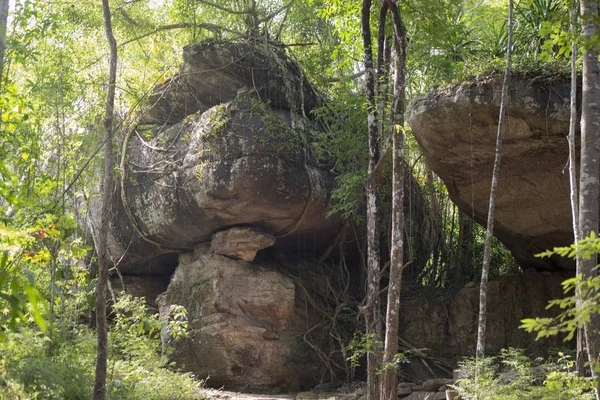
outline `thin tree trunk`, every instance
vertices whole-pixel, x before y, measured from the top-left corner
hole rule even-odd
[[[579,223],[578,218],[579,214],[578,203],[578,194],[576,150],[575,133],[576,133],[577,115],[576,99],[577,95],[577,73],[576,64],[577,60],[576,27],[576,22],[577,8],[575,3],[571,3],[569,12],[570,16],[570,31],[573,36],[572,40],[571,57],[571,81],[570,104],[570,122],[568,138],[569,154],[569,169],[570,197],[574,242],[576,246],[579,241]],[[584,350],[584,336],[583,327],[578,327],[577,332],[577,350],[576,367],[579,376],[584,376],[584,365],[585,361]],[[579,257],[576,257],[576,275],[581,275],[581,270]],[[581,298],[581,291],[578,287],[577,292],[577,297]],[[578,299],[577,307],[581,306],[582,302]]]
[[[377,126],[379,138],[383,138],[384,123],[385,113],[384,108],[386,104],[387,96],[387,77],[389,73],[389,65],[385,64],[386,49],[390,46],[387,42],[385,33],[386,19],[388,8],[388,4],[384,1],[381,5],[379,13],[377,40],[376,91],[375,91],[377,107]]]
[[[379,139],[377,123],[377,108],[375,96],[375,74],[373,62],[372,43],[370,21],[372,0],[363,0],[361,20],[362,24],[362,35],[364,50],[366,92],[368,115],[369,165],[368,169],[367,190],[367,289],[365,306],[361,310],[365,318],[366,332],[370,340],[375,340],[374,350],[367,354],[367,400],[379,400],[379,388],[376,370],[379,359],[380,321],[379,279],[380,265],[380,258],[379,249],[380,241],[378,225],[378,208],[377,189],[374,175],[379,157]]]
[[[579,239],[587,238],[592,232],[598,233],[600,170],[600,102],[600,71],[598,63],[598,51],[593,39],[597,32],[598,1],[581,0],[582,30],[584,40],[589,47],[583,54],[582,110],[581,115],[581,141],[579,195]],[[595,364],[597,355],[598,323],[598,316],[593,316],[591,322],[584,325],[585,336],[589,361]],[[597,264],[597,256],[593,255],[590,259],[579,259],[581,273],[584,278],[591,277],[596,274],[594,269]],[[600,400],[600,392],[596,386],[596,397]],[[597,377],[593,367],[591,369],[592,377]]]
[[[385,368],[383,372],[381,396],[382,400],[397,400],[398,375],[394,363],[395,357],[398,352],[398,331],[403,264],[404,196],[404,134],[403,130],[404,120],[406,52],[406,32],[401,17],[400,11],[396,0],[387,0],[394,27],[394,46],[395,50],[394,71],[394,92],[390,116],[390,135],[393,135],[393,154],[392,201],[392,224],[390,260],[390,271],[387,301],[386,322],[386,331],[383,356],[383,364]]]
[[[4,67],[4,59],[6,47],[6,39],[8,19],[9,4],[9,0],[0,0],[0,89],[1,85]]]
[[[473,234],[473,223],[471,218],[465,213],[459,210],[459,234],[457,246],[458,250],[457,265],[455,271],[455,275],[452,282],[461,285],[472,280],[474,275],[473,266],[473,243],[474,239]]]
[[[101,211],[100,210],[101,220],[98,242],[98,275],[96,287],[96,310],[97,352],[94,392],[94,400],[104,400],[106,396],[107,354],[107,333],[106,298],[109,265],[110,261],[107,246],[109,223],[109,209],[113,184],[113,173],[114,165],[112,139],[117,63],[117,44],[112,31],[112,27],[109,0],[102,0],[104,21],[107,39],[110,46],[110,57],[109,76],[104,123],[104,151],[105,167],[103,185]]]
[[[431,227],[430,228],[430,238],[429,238],[432,249],[432,265],[435,269],[439,263],[440,247],[445,243],[442,221],[440,202],[437,196],[434,184],[434,178],[433,173],[427,164],[425,165],[426,171],[427,184],[430,188],[430,211],[429,215]]]
[[[487,288],[491,254],[491,247],[493,235],[495,206],[497,189],[498,185],[502,152],[502,138],[504,129],[506,112],[508,101],[508,91],[510,80],[512,56],[513,14],[513,0],[509,0],[508,38],[507,61],[507,66],[503,82],[498,129],[497,135],[495,159],[493,170],[486,233],[484,248],[484,252],[480,290],[480,301],[476,357],[483,357],[485,352],[486,327],[487,315]]]

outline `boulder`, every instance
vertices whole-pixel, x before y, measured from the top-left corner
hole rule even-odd
[[[458,391],[454,389],[447,389],[445,393],[446,399],[447,400],[455,400],[458,396]]]
[[[209,40],[183,47],[183,63],[179,72],[158,87],[150,97],[142,118],[141,123],[173,124],[181,121],[191,114],[205,111],[213,106],[232,101],[240,92],[255,91],[263,101],[278,109],[288,110],[292,109],[299,110],[303,109],[307,116],[314,109],[322,104],[322,98],[308,81],[299,65],[286,54],[285,48],[263,43],[221,41],[217,40]]]
[[[273,245],[276,241],[274,236],[262,232],[254,228],[248,227],[237,227],[218,232],[212,236],[211,247],[212,251],[217,254],[234,258],[249,262],[253,261],[258,251]]]
[[[412,387],[408,386],[399,386],[397,390],[398,396],[402,397],[410,395],[413,392]]]
[[[338,216],[326,217],[336,176],[311,151],[313,138],[319,134],[319,125],[302,115],[319,104],[319,97],[305,79],[299,67],[278,48],[267,50],[258,45],[211,42],[188,47],[184,51],[184,64],[180,74],[158,89],[137,124],[127,132],[124,142],[120,181],[114,191],[111,207],[109,249],[113,259],[121,259],[120,270],[128,274],[163,274],[174,269],[177,253],[191,251],[197,244],[209,242],[214,233],[234,227],[254,227],[275,238],[280,249],[298,249],[298,239],[317,248],[327,248],[343,223]],[[263,57],[269,50],[273,56],[269,61]]]
[[[209,378],[207,384],[217,388],[222,386],[230,390],[261,391],[291,391],[314,386],[319,378],[319,364],[312,352],[303,342],[302,335],[307,329],[303,303],[295,300],[298,294],[293,279],[276,270],[268,261],[256,260],[251,264],[245,261],[222,256],[211,251],[208,243],[196,247],[195,252],[180,255],[179,264],[166,292],[160,296],[161,315],[167,313],[171,305],[183,305],[187,310],[190,329],[190,337],[175,342],[172,357],[179,367],[192,372],[200,379]]]
[[[525,78],[517,76],[512,79],[496,204],[494,233],[507,247],[521,266],[547,270],[570,269],[575,267],[571,260],[556,258],[536,258],[535,254],[557,246],[565,246],[573,242],[569,196],[569,180],[566,168],[568,160],[568,147],[566,139],[569,125],[569,82],[544,85],[532,84]],[[430,167],[445,183],[451,198],[461,210],[481,224],[486,224],[495,148],[502,83],[501,76],[474,82],[468,82],[435,89],[413,101],[408,110],[407,119]]]
[[[426,391],[430,392],[437,391],[443,386],[447,384],[451,383],[451,380],[445,379],[428,379],[423,382],[423,386],[425,390]]]
[[[548,301],[562,297],[563,293],[561,283],[566,277],[533,272],[504,277],[500,280],[489,282],[487,298],[488,310],[486,342],[486,353],[492,354],[499,353],[501,349],[510,347],[526,349],[533,355],[544,356],[550,347],[564,347],[563,337],[557,336],[535,340],[537,333],[529,333],[519,327],[523,318],[550,317],[560,311],[555,309],[545,310]],[[472,357],[475,353],[479,307],[479,287],[464,288],[454,295],[435,298],[404,300],[401,307],[400,336],[409,343],[417,348],[428,348],[433,356],[455,361],[462,357]]]
[[[407,396],[402,399],[406,400],[433,400],[435,393],[433,392],[427,392],[422,391],[418,392],[414,392]]]

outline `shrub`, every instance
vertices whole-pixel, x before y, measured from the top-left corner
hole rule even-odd
[[[6,341],[0,344],[0,399],[35,399],[52,400],[57,399],[86,400],[92,398],[96,355],[96,340],[94,331],[88,327],[80,325],[61,330],[61,321],[57,321],[57,331],[51,347],[50,339],[36,329],[24,327],[20,332],[8,332]],[[114,306],[115,314],[109,337],[109,352],[107,386],[107,399],[124,400],[169,400],[182,399],[191,400],[207,398],[202,389],[202,381],[195,380],[193,375],[170,370],[162,367],[159,334],[161,326],[157,317],[146,314],[143,301],[127,296],[123,296]]]
[[[499,357],[472,358],[466,359],[459,364],[462,378],[457,381],[455,387],[462,400],[495,400],[500,399],[509,400],[530,399],[553,400],[581,400],[594,399],[591,379],[578,377],[574,370],[574,362],[563,353],[559,353],[559,358],[555,361],[531,360],[520,351],[514,349],[502,350]]]

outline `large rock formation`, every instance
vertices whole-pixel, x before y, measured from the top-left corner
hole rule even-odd
[[[523,318],[549,317],[557,314],[557,309],[546,310],[547,301],[563,297],[563,293],[561,283],[565,277],[532,271],[527,273],[509,276],[497,281],[488,282],[488,310],[486,344],[486,353],[493,354],[499,353],[501,349],[510,347],[527,349],[536,355],[546,355],[549,348],[553,347],[558,348],[566,346],[561,337],[557,336],[536,341],[536,333],[531,333],[519,328]],[[403,302],[401,309],[401,337],[416,348],[428,348],[433,355],[453,360],[474,355],[477,339],[477,329],[479,305],[479,287],[473,284],[466,287],[457,293],[445,296],[431,297],[427,299],[417,298]]]
[[[296,299],[299,294],[293,279],[278,271],[272,261],[258,260],[253,263],[233,259],[209,252],[209,244],[199,245],[193,253],[181,254],[179,264],[166,292],[159,297],[162,315],[167,313],[170,305],[175,304],[186,306],[190,325],[190,337],[177,343],[172,358],[177,361],[179,366],[193,372],[199,377],[209,377],[208,384],[212,387],[224,386],[229,389],[253,391],[288,391],[311,387],[319,376],[319,362],[304,341],[302,333],[308,330],[304,304]]]
[[[535,258],[535,254],[554,247],[567,245],[573,242],[569,201],[569,182],[566,170],[568,155],[566,136],[569,123],[569,83],[542,86],[529,84],[526,79],[517,77],[511,83],[510,97],[495,215],[495,234],[510,250],[521,266],[552,270],[573,268],[571,260]],[[502,82],[499,77],[476,82],[469,82],[436,89],[414,100],[409,108],[408,121],[432,169],[445,183],[452,199],[462,211],[482,224],[486,222],[494,157]]]
[[[296,248],[296,241],[307,236],[318,247],[327,247],[341,225],[341,220],[335,216],[327,218],[330,191],[334,184],[334,175],[326,168],[321,168],[311,151],[311,142],[318,129],[317,124],[303,116],[320,101],[303,77],[298,66],[277,48],[215,42],[187,47],[184,51],[184,64],[179,75],[159,88],[141,117],[142,122],[127,133],[123,152],[121,186],[115,191],[111,214],[110,251],[114,259],[121,259],[120,268],[125,273],[160,274],[171,272],[177,258],[172,254],[192,250],[197,244],[210,241],[214,232],[236,226],[254,226],[275,237],[280,248],[288,245]]]
[[[209,377],[208,385],[227,388],[276,391],[300,389],[317,383],[321,366],[314,351],[305,343],[305,332],[316,324],[314,309],[299,298],[306,294],[297,288],[296,277],[306,272],[308,265],[274,261],[289,255],[310,253],[315,259],[337,239],[343,221],[337,216],[327,217],[335,176],[313,153],[312,144],[321,127],[306,115],[320,103],[320,98],[304,77],[298,65],[286,56],[284,49],[262,44],[210,42],[184,48],[184,65],[179,74],[158,88],[140,114],[138,122],[124,135],[119,182],[113,193],[111,208],[109,250],[125,279],[113,278],[114,286],[145,297],[150,308],[158,306],[164,318],[172,305],[186,306],[190,325],[190,338],[174,342],[173,360],[202,379]]]
[[[341,320],[329,325],[325,311],[344,303],[338,296],[349,296],[351,278],[361,275],[346,257],[337,266],[325,265],[319,258],[336,250],[333,244],[343,239],[342,220],[336,216],[327,217],[335,177],[326,160],[318,159],[312,151],[316,136],[322,135],[319,124],[307,116],[322,100],[305,78],[299,66],[286,55],[283,49],[262,44],[212,42],[184,48],[184,63],[179,74],[157,89],[136,123],[124,136],[119,180],[111,207],[109,250],[123,276],[136,275],[137,279],[122,281],[125,289],[144,296],[151,308],[158,289],[167,290],[159,296],[158,305],[164,318],[173,304],[186,307],[191,329],[189,339],[174,342],[173,360],[202,379],[209,377],[208,386],[267,391],[293,390],[308,387],[321,377],[328,358],[341,353],[328,352],[343,341],[334,340],[328,327],[344,325]],[[414,266],[422,267],[428,261],[432,227],[418,184],[408,173],[406,203],[411,216],[407,232],[406,253],[415,256]],[[320,359],[316,357],[316,343],[324,348]]]

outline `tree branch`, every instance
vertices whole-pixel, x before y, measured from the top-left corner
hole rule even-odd
[[[194,28],[199,28],[208,30],[214,33],[217,33],[221,31],[225,31],[231,33],[242,35],[240,32],[223,27],[214,24],[206,23],[195,24],[191,23],[179,23],[175,24],[171,24],[158,27],[152,31],[148,32],[137,37],[123,42],[119,44],[119,47],[123,46],[132,42],[140,40],[144,38],[152,35],[159,32],[164,31],[179,29]]]
[[[139,27],[139,23],[138,23],[132,18],[127,13],[123,8],[120,8],[119,11],[124,19],[130,24],[134,26]]]
[[[290,8],[293,4],[295,0],[290,0],[288,3],[281,7],[277,10],[258,21],[260,23],[262,23],[270,20],[282,12]]]
[[[204,0],[199,0],[200,2],[204,4],[215,8],[225,12],[237,15],[243,15],[252,14],[252,11],[248,11],[246,10],[242,11],[238,11],[232,10],[226,7]]]

